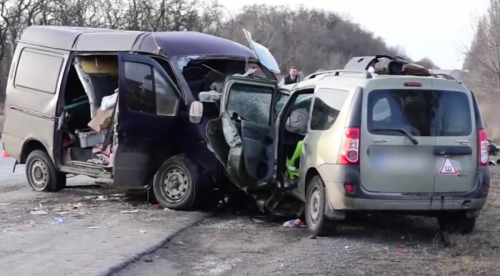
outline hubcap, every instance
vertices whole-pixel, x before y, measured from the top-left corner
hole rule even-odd
[[[172,168],[165,174],[164,181],[164,188],[165,194],[169,201],[176,202],[180,201],[185,198],[188,193],[189,189],[189,177],[185,171],[185,170],[177,166]]]
[[[49,181],[49,174],[47,165],[42,161],[41,160],[37,160],[32,163],[31,168],[31,177],[32,183],[35,189],[43,190],[47,185]]]
[[[319,189],[316,188],[312,191],[311,196],[309,203],[309,211],[311,219],[314,224],[316,224],[320,217],[320,193]]]

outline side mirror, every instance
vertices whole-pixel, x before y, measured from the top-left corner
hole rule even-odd
[[[201,122],[203,114],[203,105],[202,103],[198,101],[195,101],[191,103],[189,113],[189,118],[191,123],[193,123],[197,124]]]

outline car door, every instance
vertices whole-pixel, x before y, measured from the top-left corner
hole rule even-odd
[[[245,29],[243,29],[243,31],[251,49],[254,51],[260,62],[261,63],[268,69],[272,72],[276,74],[280,74],[279,64],[269,50],[269,49],[262,45],[252,40],[252,36],[250,32]]]
[[[419,79],[420,86],[415,89],[411,87],[405,87],[404,83],[411,83],[416,80],[410,78],[382,81],[365,86],[363,93],[362,114],[360,152],[361,184],[364,189],[370,192],[386,193],[429,194],[434,193],[434,164],[435,160],[434,151],[437,139],[429,131],[431,127],[427,115],[432,113],[424,110],[431,110],[432,85],[431,80]]]
[[[128,53],[119,53],[119,90],[117,116],[117,126],[115,133],[113,176],[115,184],[123,186],[137,186],[146,185],[151,179],[161,164],[169,157],[176,153],[180,147],[180,139],[182,130],[178,115],[181,98],[180,92],[176,87],[164,68],[152,58],[138,54]]]
[[[220,108],[223,130],[226,141],[230,146],[228,163],[226,167],[228,171],[229,175],[235,175],[240,179],[248,180],[246,182],[256,184],[271,180],[274,173],[275,140],[275,111],[273,103],[275,103],[278,93],[277,82],[272,80],[251,78],[240,76],[231,76],[226,79]]]
[[[477,178],[478,153],[477,151],[478,139],[477,135],[472,94],[457,82],[453,82],[437,80],[433,82],[435,97],[435,113],[434,117],[436,128],[436,148],[434,153],[436,157],[435,170],[435,193],[441,193],[466,192],[471,190],[476,186]]]

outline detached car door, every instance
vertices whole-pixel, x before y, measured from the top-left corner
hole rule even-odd
[[[278,90],[276,81],[238,76],[231,76],[226,79],[220,108],[222,124],[225,138],[229,148],[228,162],[226,168],[229,174],[234,176],[250,185],[270,181],[274,175],[276,134],[275,129],[275,114],[274,104],[277,99]]]
[[[179,107],[182,97],[171,79],[161,65],[152,58],[138,54],[126,53],[119,53],[119,90],[117,115],[118,127],[115,131],[115,143],[113,175],[114,183],[121,186],[144,186],[150,181],[162,162],[174,154],[180,146],[180,135],[176,135],[182,130],[178,115]]]

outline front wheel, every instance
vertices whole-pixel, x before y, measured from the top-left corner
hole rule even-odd
[[[26,160],[26,174],[29,185],[33,188],[34,191],[53,192],[58,192],[66,187],[66,174],[57,170],[54,165],[51,159],[45,151],[39,150],[33,150],[28,156]]]
[[[175,210],[193,210],[200,206],[204,200],[203,196],[207,196],[207,192],[210,184],[209,178],[203,174],[203,169],[195,162],[183,155],[178,155],[170,158],[164,162],[155,175],[152,188],[155,196],[160,205],[167,208]]]
[[[335,227],[333,223],[329,221],[325,216],[326,202],[326,189],[321,177],[317,175],[313,177],[310,181],[307,186],[307,191],[305,205],[305,216],[307,225],[312,234],[318,236],[326,236],[330,234],[335,231]]]

